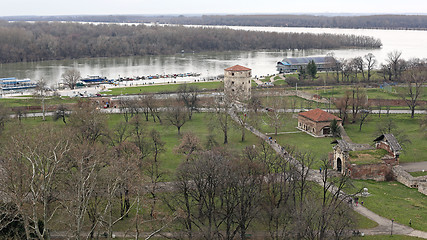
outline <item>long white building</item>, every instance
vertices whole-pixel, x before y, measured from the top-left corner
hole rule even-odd
[[[318,71],[324,71],[331,68],[333,64],[336,60],[332,57],[300,57],[298,58],[285,58],[281,61],[278,62],[276,66],[279,73],[287,73],[299,71],[302,68],[306,68],[307,64],[311,61],[313,60],[315,63],[317,67]]]

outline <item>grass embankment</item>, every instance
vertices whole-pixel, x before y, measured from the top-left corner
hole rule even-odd
[[[119,95],[128,95],[146,93],[169,93],[176,92],[181,84],[168,84],[166,85],[147,85],[131,87],[114,88],[110,88],[109,91],[105,91],[100,93],[114,96]],[[209,90],[222,89],[224,83],[217,81],[213,82],[204,82],[188,83],[188,85],[198,86],[197,87],[202,90]]]
[[[427,171],[419,171],[415,172],[409,172],[410,175],[414,177],[427,176]]]
[[[353,180],[354,188],[347,191],[356,191],[356,189],[368,188],[368,191],[371,195],[367,197],[361,197],[359,201],[364,201],[364,205],[370,210],[388,219],[395,219],[395,222],[408,226],[411,219],[411,227],[418,230],[427,231],[427,206],[427,197],[415,189],[408,188],[405,186],[397,182],[378,182],[371,180]]]
[[[354,164],[358,165],[371,164],[381,163],[382,161],[381,159],[388,153],[386,150],[382,149],[375,149],[371,150],[355,151],[349,152],[349,154],[351,163]]]
[[[352,91],[354,88],[354,86],[342,86],[336,85],[338,86],[326,86],[325,88],[321,87],[305,87],[300,89],[313,94],[317,94],[323,97],[327,98],[331,97],[332,98],[336,98],[343,97],[347,91]],[[379,88],[359,88],[366,93],[368,99],[379,99],[396,100],[400,100],[401,98],[397,92],[404,92],[407,87],[398,87],[394,86],[391,90],[387,90]],[[418,99],[419,100],[427,101],[427,93],[426,91],[427,87],[424,87],[424,92],[423,90]]]
[[[415,237],[400,235],[366,235],[363,237],[354,237],[351,239],[356,240],[411,240],[422,239],[420,238]]]
[[[6,107],[29,107],[36,106],[41,107],[41,102],[42,100],[33,96],[25,96],[27,97],[7,98],[0,98],[0,104],[2,104]],[[45,99],[45,106],[47,107],[50,105],[57,105],[64,104],[75,103],[79,100],[78,98],[60,97],[48,97],[46,98]]]
[[[424,131],[420,131],[420,119],[425,116],[416,115],[412,120],[408,114],[395,114],[387,115],[383,114],[379,118],[377,114],[371,114],[363,125],[362,131],[359,131],[359,124],[346,124],[345,127],[347,133],[354,143],[358,143],[373,144],[374,139],[379,136],[377,132],[378,128],[385,125],[390,119],[394,124],[396,129],[406,136],[412,142],[404,144],[404,150],[400,157],[400,162],[413,162],[426,161],[427,151],[427,138]]]

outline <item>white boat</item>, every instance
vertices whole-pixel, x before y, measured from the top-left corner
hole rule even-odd
[[[36,88],[37,84],[36,83],[32,83],[30,79],[29,78],[23,79],[17,79],[13,77],[11,78],[0,78],[0,87],[3,91],[18,90],[25,89],[29,89]]]

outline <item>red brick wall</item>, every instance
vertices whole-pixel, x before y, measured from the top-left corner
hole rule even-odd
[[[392,166],[385,163],[382,163],[378,164],[356,165],[349,165],[348,169],[350,172],[350,177],[353,179],[361,179],[365,180],[370,179],[378,181],[383,181],[390,180],[390,179],[392,175],[391,170],[392,172]]]
[[[380,142],[376,143],[376,148],[379,149],[384,149],[390,153],[391,154],[393,154],[393,152],[388,144],[387,144],[383,142]]]

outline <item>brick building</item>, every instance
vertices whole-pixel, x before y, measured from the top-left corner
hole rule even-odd
[[[305,112],[298,113],[298,124],[297,128],[311,135],[316,137],[320,137],[331,136],[331,132],[330,125],[333,120],[336,120],[338,125],[342,125],[342,119],[330,113],[324,111],[320,109],[316,109]]]
[[[378,149],[384,149],[389,153],[388,158],[388,162],[396,162],[398,165],[400,152],[402,151],[402,148],[393,134],[383,134],[374,140],[375,143],[376,141],[375,147]],[[385,157],[384,160],[386,160]]]
[[[333,154],[330,155],[330,162],[333,169],[343,174],[346,174],[354,179],[371,179],[379,181],[383,181],[393,179],[392,168],[400,163],[398,160],[400,152],[402,149],[395,137],[391,134],[384,134],[374,140],[376,149],[383,149],[388,152],[382,157],[376,155],[372,161],[366,161],[367,152],[362,150],[368,150],[375,151],[374,148],[366,146],[362,144],[349,143],[341,139],[334,140],[331,144],[335,144],[333,148]],[[358,163],[357,154],[361,150],[360,155],[364,155],[365,163]]]

